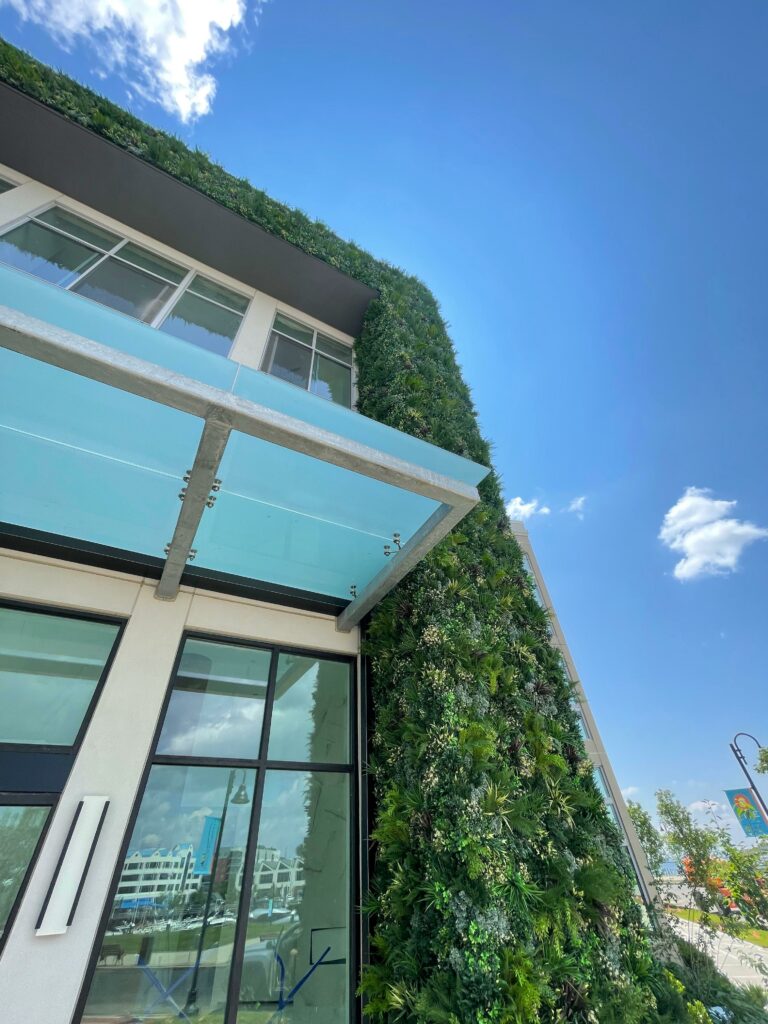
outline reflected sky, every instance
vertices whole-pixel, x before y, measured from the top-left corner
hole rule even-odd
[[[178,844],[191,843],[195,849],[199,846],[206,816],[221,816],[230,770],[229,768],[170,765],[155,765],[151,770],[144,797],[129,846],[129,854],[137,849],[158,848],[170,848]],[[255,770],[245,770],[245,787],[252,802],[246,805],[228,804],[222,843],[223,848],[244,845],[246,824],[251,814],[256,775]],[[235,792],[243,777],[243,770],[237,769],[235,779]]]

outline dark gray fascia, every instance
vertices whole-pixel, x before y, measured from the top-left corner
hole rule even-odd
[[[0,83],[0,162],[8,166],[188,256],[352,336],[358,336],[368,304],[377,295],[377,291],[272,234],[154,166],[10,86]]]

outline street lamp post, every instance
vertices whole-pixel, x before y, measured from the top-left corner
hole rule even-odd
[[[218,833],[211,861],[210,881],[205,904],[199,942],[190,987],[184,1009],[184,1013],[188,1016],[195,1016],[200,1012],[197,1004],[199,973],[215,880],[226,818],[227,811],[236,775],[236,769],[232,769],[229,775]],[[240,805],[246,804],[250,801],[245,784],[245,772],[243,772],[243,780],[231,800],[231,804]]]
[[[751,734],[743,732],[738,732],[729,745],[747,780],[756,800],[759,805],[766,820],[768,821],[768,807],[760,792],[754,782],[749,771],[746,758],[738,742],[739,737],[746,737],[752,740],[756,745],[759,750],[763,749],[758,740]]]

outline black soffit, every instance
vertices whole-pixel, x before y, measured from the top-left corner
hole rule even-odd
[[[10,86],[0,83],[0,162],[204,264],[296,308],[349,335],[358,336],[368,305],[378,292],[272,234],[154,166]]]

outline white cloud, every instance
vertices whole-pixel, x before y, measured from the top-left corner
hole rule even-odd
[[[622,788],[621,793],[625,800],[629,799],[636,795],[640,792],[640,787],[631,785],[626,787]]]
[[[512,499],[507,503],[506,510],[509,517],[514,520],[524,520],[529,518],[534,515],[550,515],[551,509],[545,505],[540,505],[538,499],[533,499],[527,503],[519,496]]]
[[[585,509],[587,498],[586,494],[572,499],[564,511],[574,513],[580,520],[584,520]]]
[[[713,498],[709,489],[688,487],[681,498],[666,512],[658,538],[672,550],[685,556],[673,567],[676,579],[687,580],[703,575],[718,575],[735,571],[743,549],[756,540],[768,537],[768,530],[749,522],[736,519],[730,515],[737,504],[736,500],[722,500]]]
[[[727,805],[713,800],[698,800],[687,804],[687,808],[692,814],[719,815],[726,814],[729,809]]]
[[[62,0],[0,0],[0,6],[9,5],[25,20],[43,27],[66,49],[81,41],[89,45],[98,63],[94,70],[101,77],[106,72],[120,74],[133,92],[157,104],[186,123],[210,112],[216,89],[216,81],[210,70],[210,61],[230,51],[233,31],[244,28],[247,0],[79,0],[67,3]],[[265,0],[254,0],[253,13],[257,19]]]

